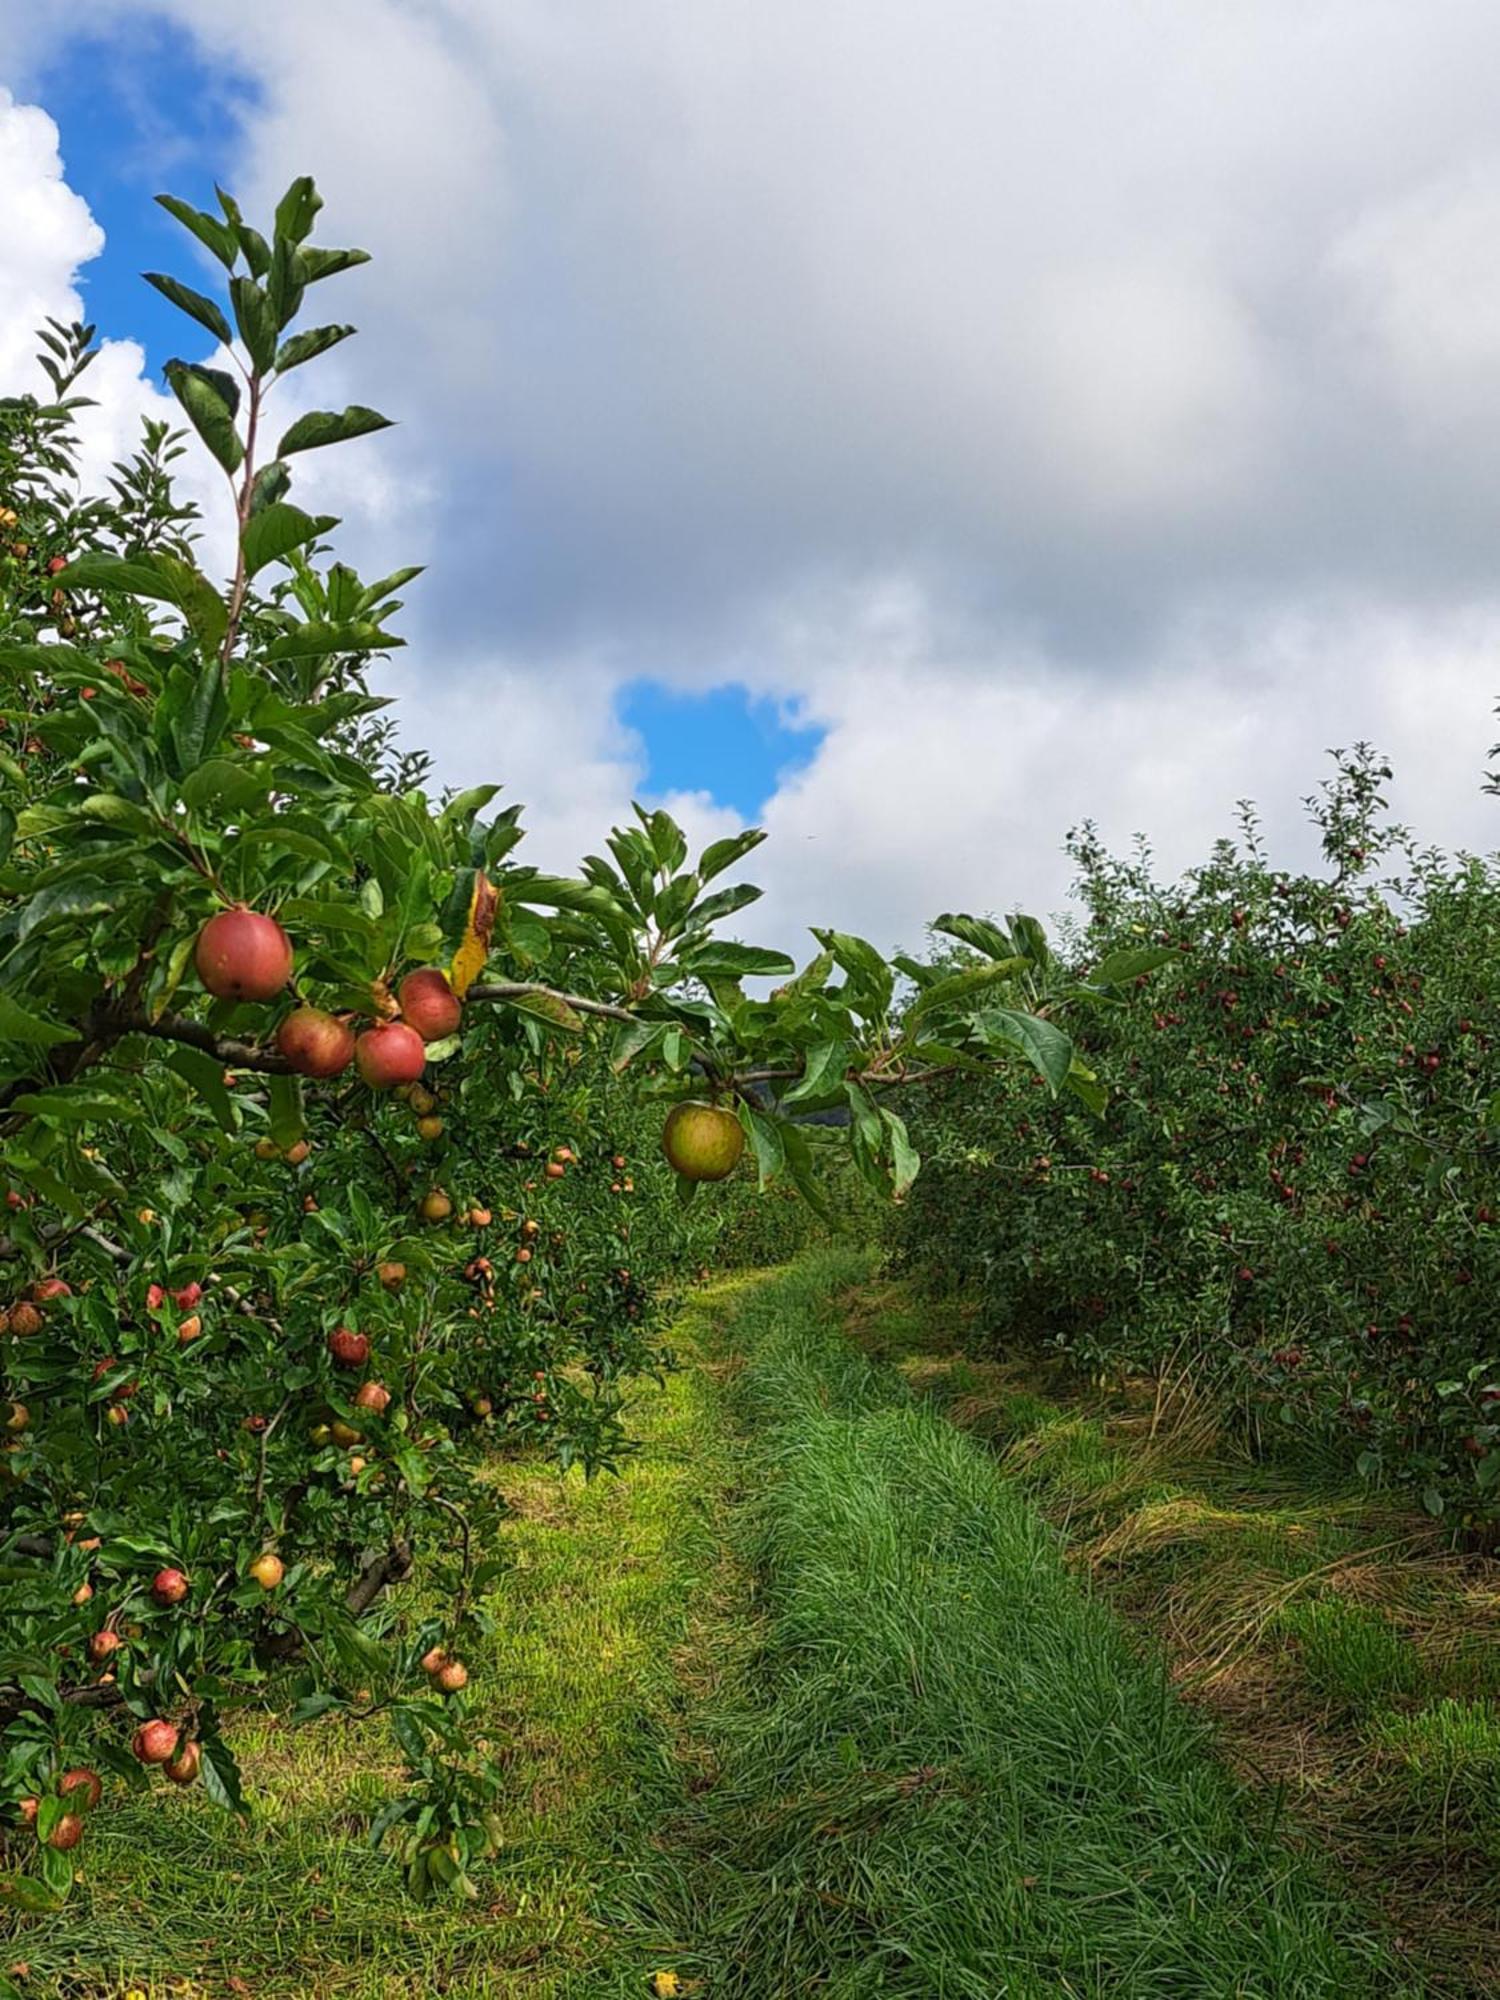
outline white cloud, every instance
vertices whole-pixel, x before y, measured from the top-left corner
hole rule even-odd
[[[1257,6],[926,0],[621,0],[605,12],[560,0],[106,1],[112,21],[167,14],[259,84],[243,157],[222,165],[257,208],[310,167],[327,195],[326,234],[376,253],[329,308],[365,329],[315,390],[387,406],[403,431],[317,468],[367,567],[428,559],[406,620],[414,645],[392,670],[412,740],[430,742],[455,783],[498,776],[529,802],[541,859],[564,865],[625,811],[645,760],[610,706],[620,684],[644,673],[703,688],[733,678],[807,707],[829,735],[767,809],[775,840],[755,858],[777,927],[827,917],[893,942],[944,905],[1052,907],[1064,890],[1063,831],[1091,815],[1118,841],[1143,827],[1174,866],[1195,858],[1249,793],[1290,843],[1326,746],[1368,736],[1394,756],[1401,809],[1432,839],[1492,844],[1479,790],[1495,661],[1494,523],[1500,499],[1500,298],[1489,255],[1500,213],[1491,88],[1500,22],[1487,0],[1267,0]],[[58,222],[19,263],[62,285],[89,245],[87,217],[57,183]],[[98,17],[105,0],[55,0],[32,47]]]

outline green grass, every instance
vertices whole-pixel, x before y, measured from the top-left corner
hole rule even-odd
[[[830,1303],[861,1267],[828,1255],[747,1296],[731,1334],[746,1356],[733,1397],[746,1436],[741,1544],[761,1583],[765,1638],[703,1720],[719,1780],[661,1827],[658,1855],[636,1882],[632,1915],[643,1937],[673,1942],[677,1971],[701,1978],[714,1999],[818,1992],[845,2000],[1067,2000],[1067,1995],[1176,2000],[1408,1993],[1336,1886],[1280,1843],[1213,1759],[1203,1730],[1174,1699],[1162,1668],[1064,1568],[1056,1538],[987,1453],[845,1338]]]
[[[1468,1703],[1449,1698],[1411,1714],[1395,1714],[1375,1719],[1370,1741],[1387,1756],[1397,1773],[1397,1785],[1424,1821],[1448,1832],[1470,1833],[1487,1859],[1500,1862],[1500,1709],[1488,1702]]]
[[[482,1872],[478,1906],[413,1905],[391,1860],[370,1850],[365,1829],[400,1775],[382,1724],[319,1723],[294,1733],[274,1716],[242,1717],[233,1732],[257,1814],[245,1829],[201,1799],[160,1787],[95,1814],[82,1855],[87,1875],[60,1917],[23,1922],[0,1948],[0,1963],[29,1962],[26,1995],[254,1994],[257,2000],[388,2000],[431,1992],[455,2000],[600,1994],[597,1966],[611,1948],[597,1913],[601,1896],[684,1781],[676,1749],[686,1688],[724,1648],[717,1620],[737,1634],[742,1623],[714,1521],[727,1475],[716,1394],[709,1378],[691,1365],[660,1388],[642,1385],[633,1420],[643,1448],[619,1478],[561,1477],[545,1464],[498,1461],[494,1476],[515,1510],[500,1536],[511,1567],[489,1600],[499,1631],[482,1656],[469,1651],[475,1723],[504,1749],[513,1783],[501,1857]],[[692,1360],[692,1316],[679,1339]]]
[[[1419,1693],[1426,1679],[1423,1661],[1411,1642],[1380,1611],[1336,1598],[1304,1598],[1288,1603],[1278,1615],[1278,1628],[1294,1640],[1300,1652],[1300,1668],[1311,1688],[1333,1708],[1359,1715],[1372,1711],[1377,1705]]]

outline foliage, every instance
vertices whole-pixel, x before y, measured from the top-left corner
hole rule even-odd
[[[1101,1122],[1011,1079],[934,1083],[912,1127],[930,1162],[902,1217],[902,1253],[911,1265],[978,1301],[991,1341],[1047,1339],[1091,1371],[1171,1374],[1239,1405],[1262,1436],[1308,1436],[1339,1447],[1367,1478],[1406,1489],[1453,1526],[1488,1539],[1500,1517],[1500,1355],[1490,1303],[1500,1272],[1494,1048],[1500,1028],[1493,960],[1500,927],[1500,876],[1491,862],[1421,851],[1384,813],[1385,765],[1361,746],[1309,805],[1324,840],[1325,874],[1291,874],[1270,865],[1248,807],[1241,833],[1179,884],[1157,883],[1147,855],[1112,860],[1087,827],[1072,840],[1088,921],[1073,956],[1094,986],[1123,971],[1142,988],[1142,1004],[1124,1008],[1104,993],[1078,1038],[1082,1055],[1108,1074],[1117,1094]]]
[[[0,1548],[9,1611],[0,1651],[0,1798],[14,1819],[11,1901],[44,1910],[68,1891],[72,1848],[48,1843],[70,1762],[145,1785],[157,1760],[134,1724],[187,1754],[168,1771],[236,1811],[247,1809],[220,1717],[291,1674],[298,1717],[388,1715],[412,1781],[383,1824],[417,1889],[468,1889],[491,1840],[497,1769],[466,1747],[461,1648],[487,1632],[484,1457],[496,1438],[547,1436],[563,1464],[608,1465],[622,1449],[621,1385],[660,1358],[653,1330],[661,1281],[711,1235],[714,1197],[656,1160],[662,1109],[687,1096],[733,1108],[762,1186],[788,1184],[820,1207],[827,1150],[841,1148],[870,1186],[904,1193],[919,1163],[891,1092],[917,1072],[1023,1054],[1056,1090],[1071,1084],[1071,1047],[1054,1026],[987,1008],[983,981],[927,993],[920,1015],[896,1018],[894,969],[863,939],[825,929],[809,966],[721,934],[759,891],[729,876],[764,837],[752,828],[690,856],[669,815],[642,809],[569,879],[518,862],[519,812],[490,785],[436,799],[365,681],[416,570],[365,582],[326,546],[336,522],[288,499],[302,454],[378,432],[387,420],[367,407],[304,412],[263,452],[280,383],[353,331],[336,322],[292,330],[306,298],[365,254],[311,245],[318,194],[298,180],[262,235],[223,194],[218,216],[161,198],[226,274],[227,304],[161,273],[150,281],[220,345],[209,363],[174,359],[165,371],[193,434],[226,475],[235,513],[234,573],[223,590],[198,566],[195,517],[171,492],[180,435],[156,427],[105,497],[78,497],[72,426],[93,329],[49,328],[42,365],[53,396],[0,403],[0,1148],[13,1292],[0,1345],[6,1417]],[[392,1631],[384,1594],[420,1557],[447,1612],[410,1643]],[[339,1055],[319,1069],[281,1043],[288,999],[316,1010]],[[423,969],[451,1020],[417,1038],[403,975]],[[347,1079],[352,1030],[363,1075],[394,1082],[393,1047],[412,1071],[399,1092]]]

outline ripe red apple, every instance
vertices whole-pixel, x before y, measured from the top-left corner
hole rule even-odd
[[[330,1078],[341,1074],[353,1059],[355,1051],[355,1035],[347,1022],[324,1010],[300,1006],[281,1022],[276,1035],[276,1047],[298,1074],[313,1078]]]
[[[382,1413],[388,1408],[391,1401],[391,1393],[385,1385],[376,1381],[367,1381],[360,1386],[352,1400],[356,1407]]]
[[[370,1352],[370,1340],[366,1334],[347,1327],[340,1326],[331,1331],[327,1340],[328,1351],[337,1365],[350,1368],[361,1368],[368,1360]]]
[[[110,1658],[124,1644],[120,1634],[111,1628],[104,1628],[90,1636],[87,1648],[90,1659],[97,1663],[102,1663]]]
[[[426,1050],[422,1037],[410,1026],[394,1022],[380,1024],[360,1033],[355,1044],[355,1062],[362,1080],[373,1089],[387,1089],[398,1083],[416,1081],[426,1064]]]
[[[244,1001],[268,1001],[286,986],[293,969],[292,947],[284,930],[273,918],[238,905],[211,918],[200,931],[195,949],[195,967],[203,986],[217,998]]]
[[[247,1573],[266,1591],[274,1590],[281,1582],[285,1574],[285,1566],[281,1559],[272,1552],[264,1552],[250,1563]]]
[[[66,1852],[76,1848],[83,1836],[84,1823],[79,1814],[70,1811],[63,1814],[56,1822],[46,1842],[47,1846],[58,1851]]]
[[[174,1289],[171,1294],[174,1303],[181,1311],[188,1312],[198,1305],[202,1297],[202,1286],[194,1282],[183,1287]]]
[[[150,1765],[161,1765],[171,1760],[178,1751],[179,1732],[173,1724],[158,1717],[143,1724],[134,1733],[131,1743],[132,1752],[139,1762]]]
[[[726,1109],[698,1102],[687,1102],[676,1105],[667,1117],[662,1136],[663,1151],[672,1169],[685,1179],[692,1181],[720,1181],[730,1176],[744,1150],[745,1134],[736,1115]]]
[[[198,1778],[201,1766],[201,1749],[198,1741],[190,1740],[164,1765],[164,1772],[169,1781],[180,1786],[192,1785]]]
[[[403,1018],[426,1042],[441,1040],[457,1031],[461,1018],[462,1004],[452,990],[446,975],[437,968],[427,968],[407,974],[398,985],[397,996]]]
[[[457,1692],[466,1686],[469,1677],[466,1668],[461,1661],[455,1659],[445,1660],[433,1676],[436,1685],[445,1693]]]
[[[32,1298],[36,1303],[41,1304],[59,1298],[71,1296],[71,1286],[59,1277],[48,1277],[35,1281],[32,1287]]]
[[[174,1567],[166,1567],[156,1573],[151,1586],[151,1595],[158,1605],[167,1608],[180,1604],[187,1596],[190,1588],[189,1579],[183,1571]]]
[[[82,1767],[71,1769],[63,1773],[58,1782],[58,1793],[65,1798],[80,1792],[83,1796],[76,1802],[85,1810],[91,1810],[98,1805],[102,1796],[102,1782],[98,1774],[90,1769]]]

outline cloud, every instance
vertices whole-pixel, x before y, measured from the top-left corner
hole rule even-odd
[[[309,167],[328,196],[327,234],[376,253],[331,309],[362,324],[328,385],[404,419],[376,456],[325,460],[365,567],[428,559],[405,621],[414,644],[392,671],[412,740],[430,743],[453,782],[503,775],[552,866],[597,843],[644,777],[646,752],[615,720],[615,691],[645,674],[691,689],[735,681],[805,707],[827,738],[768,806],[774,841],[755,858],[773,928],[826,918],[909,942],[938,907],[1051,907],[1064,892],[1063,831],[1091,815],[1118,841],[1142,827],[1175,866],[1197,856],[1251,794],[1290,843],[1327,745],[1372,737],[1396,760],[1402,810],[1433,839],[1493,844],[1479,791],[1497,635],[1493,526],[1500,503],[1500,292],[1490,268],[1500,197],[1491,90],[1500,24],[1486,0],[1268,0],[1252,9],[1158,1],[1043,10],[1017,0],[620,1],[605,12],[560,0],[107,1],[110,21],[170,18],[258,85],[232,178],[258,208]],[[105,0],[56,0],[29,51],[98,17]],[[87,255],[86,226],[62,189],[54,260]]]

